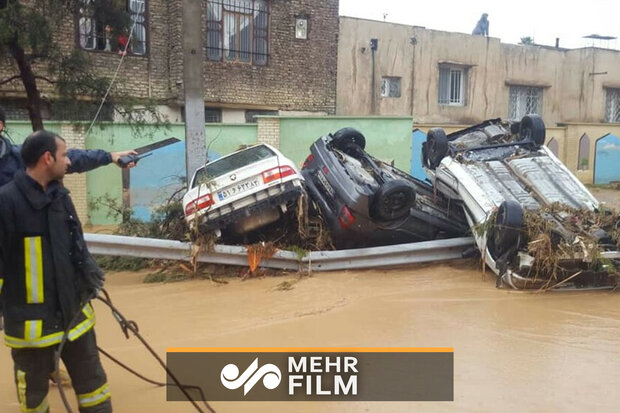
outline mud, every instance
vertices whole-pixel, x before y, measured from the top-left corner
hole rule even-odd
[[[439,412],[552,411],[617,411],[620,400],[620,292],[598,291],[557,292],[540,294],[496,289],[490,270],[484,278],[479,261],[465,260],[442,265],[430,265],[380,271],[324,273],[301,277],[294,275],[246,279],[228,278],[226,284],[202,280],[163,284],[146,284],[142,281],[148,271],[109,274],[106,286],[118,308],[129,318],[138,322],[141,332],[163,358],[167,346],[246,346],[250,347],[369,346],[454,347],[455,357],[455,401],[441,403],[212,403],[217,412],[396,412],[421,411]],[[165,390],[141,381],[104,358],[116,412],[147,413],[195,412],[189,403],[165,401]],[[136,338],[127,341],[107,308],[96,301],[98,341],[104,349],[152,379],[165,381],[165,374]],[[0,345],[0,413],[19,413],[9,349]],[[620,207],[620,191],[600,190],[594,194],[615,207]],[[65,412],[57,388],[52,388],[49,397],[52,412]]]
[[[160,355],[164,356],[166,347],[181,346],[400,346],[455,347],[455,402],[445,403],[212,403],[217,412],[328,412],[481,411],[615,411],[620,403],[620,298],[620,292],[572,292],[537,294],[498,290],[490,276],[482,279],[479,264],[470,259],[445,265],[419,266],[403,269],[379,271],[324,273],[303,277],[292,275],[242,280],[235,278],[224,284],[203,280],[163,284],[142,284],[145,272],[109,274],[107,286],[116,306],[129,318],[137,321],[143,334]],[[116,412],[193,412],[192,405],[165,402],[165,391],[140,381],[104,358]],[[126,340],[108,310],[97,302],[97,332],[100,346],[153,379],[164,381],[164,374],[136,339]],[[0,412],[18,412],[9,349],[3,346],[0,350]],[[64,411],[56,388],[49,393],[52,412]]]

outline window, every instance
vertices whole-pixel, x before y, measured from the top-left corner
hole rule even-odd
[[[245,114],[246,122],[247,123],[256,123],[257,121],[256,116],[268,116],[270,115],[274,116],[278,114],[278,112],[277,111],[267,110],[246,110]]]
[[[222,123],[222,112],[220,108],[206,107],[204,111],[205,117],[205,123]],[[182,122],[186,122],[185,107],[181,107],[181,114]]]
[[[542,99],[543,89],[539,87],[517,86],[510,86],[509,97],[509,103],[508,116],[510,120],[519,120],[524,116],[528,114],[536,114],[541,115],[542,109]]]
[[[217,61],[223,60],[233,62],[250,63],[256,65],[266,65],[268,55],[268,8],[266,0],[208,0],[207,7],[207,59]]]
[[[588,135],[584,133],[580,139],[579,144],[578,161],[577,170],[588,170],[589,168],[590,141],[590,139]]]
[[[94,0],[81,0],[81,6],[78,12],[78,46],[87,50],[98,50],[106,52],[116,52],[121,53],[125,48],[131,31],[131,44],[126,48],[130,53],[136,55],[146,55],[146,0],[126,0],[126,10],[106,10],[105,12],[96,10]],[[130,18],[129,27],[119,27],[119,22],[123,20],[120,15],[126,13]]]
[[[298,39],[307,39],[308,24],[308,20],[306,16],[302,18],[298,18],[296,19],[295,30],[295,37]]]
[[[383,77],[381,85],[381,97],[401,97],[401,77]]]
[[[606,91],[606,112],[605,121],[612,123],[620,123],[620,89],[615,89],[607,88]]]
[[[441,65],[439,69],[439,104],[442,105],[465,106],[465,88],[467,69],[464,67],[448,65]]]

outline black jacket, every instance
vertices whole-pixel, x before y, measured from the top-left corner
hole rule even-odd
[[[69,149],[67,155],[71,161],[71,165],[68,169],[68,173],[77,173],[89,171],[98,167],[108,165],[113,161],[110,153],[103,150],[89,150]],[[4,145],[6,149],[3,156],[0,156],[0,187],[10,182],[13,178],[17,171],[26,169],[21,156],[21,145],[14,145],[4,137],[0,136],[1,141],[0,145]]]
[[[18,171],[14,180],[0,189],[0,277],[3,281],[0,297],[4,299],[5,343],[12,348],[33,347],[45,347],[60,343],[63,333],[78,313],[80,314],[69,334],[69,339],[74,340],[93,327],[94,319],[92,308],[85,300],[87,295],[84,281],[76,269],[72,259],[75,235],[83,239],[80,225],[67,189],[56,182],[50,184],[46,191],[23,171]]]

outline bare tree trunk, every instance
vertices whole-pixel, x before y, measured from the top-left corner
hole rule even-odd
[[[35,131],[43,129],[43,123],[41,113],[41,98],[36,83],[35,75],[22,47],[19,45],[17,36],[15,36],[10,44],[10,50],[19,68],[21,79],[27,94],[27,107],[33,131]]]

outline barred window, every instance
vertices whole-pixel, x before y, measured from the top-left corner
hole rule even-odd
[[[459,66],[447,65],[441,65],[439,68],[439,105],[465,106],[465,88],[467,72],[467,68]]]
[[[226,61],[248,63],[256,65],[267,65],[268,49],[268,28],[269,12],[266,0],[208,0],[207,7],[207,59],[215,61]]]
[[[401,77],[383,77],[381,85],[381,97],[401,97]]]
[[[541,115],[542,109],[542,101],[543,89],[539,87],[517,86],[510,86],[509,99],[508,118],[511,120],[520,120],[524,116],[528,114],[536,114]]]
[[[620,123],[620,89],[606,88],[606,112],[605,121],[612,123]]]
[[[81,6],[78,11],[78,44],[82,49],[89,50],[97,50],[107,52],[116,52],[121,53],[125,50],[131,29],[133,27],[131,43],[127,48],[128,52],[134,55],[144,55],[147,53],[146,42],[147,29],[146,12],[146,0],[126,0],[126,11],[131,19],[129,27],[121,29],[114,27],[119,21],[112,22],[115,14],[111,12],[109,16],[99,16],[95,11],[94,0],[81,0]]]

